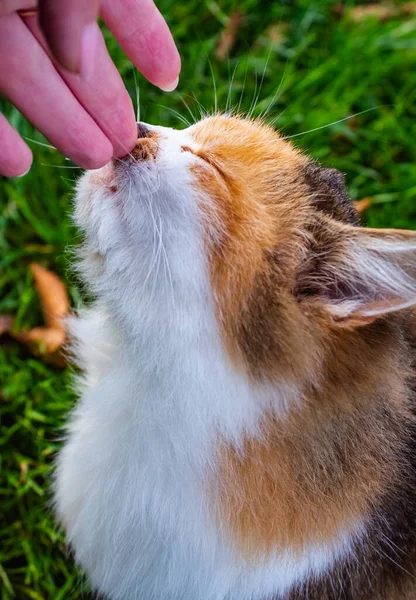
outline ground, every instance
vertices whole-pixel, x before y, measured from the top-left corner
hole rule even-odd
[[[141,120],[183,128],[180,116],[193,122],[202,106],[208,111],[238,105],[256,115],[268,108],[268,117],[287,136],[327,166],[336,167],[346,174],[348,187],[354,200],[370,197],[374,201],[364,220],[373,227],[416,228],[416,15],[414,3],[382,4],[385,14],[371,17],[356,10],[357,3],[322,0],[183,0],[159,0],[158,5],[170,24],[182,56],[184,66],[178,91],[168,95],[145,83],[108,35],[108,46],[136,104],[136,88],[140,89]],[[48,366],[16,344],[4,341],[0,348],[0,599],[69,600],[88,598],[88,589],[66,553],[62,535],[58,532],[50,512],[50,471],[54,453],[59,448],[62,422],[75,401],[69,387],[71,372]],[[31,143],[35,159],[29,176],[9,181],[0,178],[0,314],[16,315],[15,328],[28,327],[41,323],[40,307],[28,266],[34,260],[56,271],[67,284],[74,308],[86,300],[70,267],[71,250],[78,237],[69,217],[74,181],[80,172],[69,165],[57,152]],[[37,141],[45,141],[17,112],[0,100],[0,104],[19,132]],[[219,38],[228,29],[229,58],[217,58]],[[238,8],[244,16],[234,38],[228,19]],[[359,112],[351,119],[334,123]]]

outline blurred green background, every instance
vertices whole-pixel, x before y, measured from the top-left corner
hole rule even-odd
[[[373,203],[363,220],[373,227],[416,228],[416,2],[404,2],[372,4],[321,0],[182,0],[158,0],[158,5],[170,24],[184,61],[178,92],[164,94],[144,81],[108,35],[108,47],[135,102],[139,86],[142,121],[183,128],[181,117],[193,121],[202,109],[212,111],[215,105],[215,88],[219,110],[237,106],[256,115],[269,107],[268,117],[283,132],[325,165],[343,170],[353,199],[371,198]],[[4,337],[0,352],[0,599],[38,600],[88,598],[87,588],[74,568],[49,512],[50,465],[59,444],[60,428],[75,399],[69,391],[70,371],[55,369]],[[80,171],[70,166],[57,152],[32,143],[35,164],[27,177],[14,180],[0,179],[0,314],[14,315],[16,330],[42,323],[41,309],[28,266],[34,260],[56,271],[67,284],[73,307],[83,302],[79,284],[70,269],[70,249],[78,239],[69,217],[74,182]],[[39,141],[46,141],[11,107],[4,102],[0,105],[19,133]],[[362,111],[366,112],[341,122],[326,126]]]

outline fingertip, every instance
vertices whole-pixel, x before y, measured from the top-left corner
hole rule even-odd
[[[29,150],[29,157],[27,157],[23,160],[15,164],[9,163],[8,167],[3,170],[3,173],[6,177],[21,178],[27,175],[31,168],[33,160],[33,156]]]
[[[125,156],[131,152],[135,146],[137,139],[137,126],[135,125],[133,134],[125,137],[121,137],[114,143],[113,148],[113,156],[119,158]]]
[[[21,149],[20,148],[21,153],[19,162],[19,166],[16,170],[16,173],[13,175],[9,175],[12,177],[23,177],[28,174],[31,168],[33,161],[33,155],[31,151],[27,145],[23,142]]]
[[[33,161],[33,156],[31,150],[15,131],[10,129],[10,134],[3,140],[4,144],[0,150],[0,175],[10,178],[18,177],[22,177],[29,172]]]
[[[142,71],[149,81],[164,91],[169,92],[173,91],[178,86],[181,69],[181,59],[179,53],[172,36],[164,21],[162,26],[156,31],[146,37],[149,55],[153,59],[147,64],[142,66]]]
[[[86,156],[82,156],[73,160],[82,168],[86,170],[93,170],[98,169],[103,167],[110,162],[113,156],[113,147],[109,142],[108,148],[99,150]]]
[[[32,164],[33,161],[31,159],[29,166],[24,168],[22,172],[20,174],[16,175],[14,176],[18,178],[22,178],[25,176],[30,172]]]
[[[104,130],[112,143],[115,157],[121,157],[126,155],[134,148],[137,138],[137,128],[136,119],[132,102],[128,94],[125,90],[120,94],[120,98],[117,103],[117,108],[113,114],[111,114],[108,120],[105,124]]]
[[[89,138],[79,138],[73,143],[69,144],[67,139],[65,145],[60,145],[60,150],[76,164],[82,169],[91,170],[97,169],[103,167],[112,159],[113,153],[113,146],[107,137],[101,132]]]
[[[153,84],[164,90],[173,90],[181,69],[181,59],[172,35],[166,22],[152,0],[143,0],[139,2],[129,1],[116,3],[111,0],[103,0],[101,11],[104,20],[115,36],[123,49],[140,72]]]
[[[29,166],[20,164],[15,164],[8,163],[10,164],[4,165],[0,164],[0,175],[9,178],[19,178],[23,177],[29,173],[32,162]]]
[[[165,92],[170,92],[174,91],[177,87],[179,83],[179,77],[176,77],[176,79],[170,83],[159,85],[160,89]]]

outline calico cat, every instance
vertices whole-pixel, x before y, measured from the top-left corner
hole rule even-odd
[[[87,573],[93,589],[113,600],[410,600],[416,599],[416,497],[415,376],[416,232],[362,228],[340,173],[319,166],[259,120],[216,115],[180,131],[139,123],[135,151],[97,171],[87,172],[78,183],[75,217],[85,236],[79,269],[96,297],[94,306],[69,323],[75,357],[85,376],[78,382],[80,400],[70,420],[67,439],[57,461],[55,498],[58,513],[77,561]]]

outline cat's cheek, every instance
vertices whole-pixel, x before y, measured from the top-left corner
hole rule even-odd
[[[114,181],[115,174],[114,170],[114,166],[112,162],[110,162],[103,167],[99,169],[90,171],[88,175],[88,184],[93,187],[98,186],[111,185]]]
[[[112,161],[102,168],[85,172],[82,177],[78,180],[76,190],[75,213],[74,217],[77,224],[83,230],[87,228],[91,220],[101,205],[105,206],[106,197],[112,197],[118,190],[118,186],[116,182],[114,167]],[[98,207],[93,206],[98,203]]]

